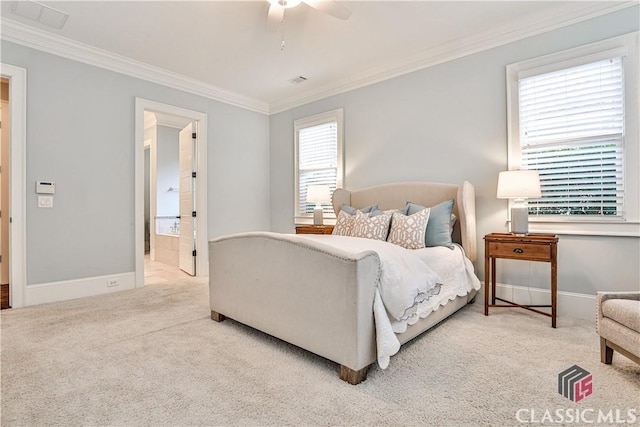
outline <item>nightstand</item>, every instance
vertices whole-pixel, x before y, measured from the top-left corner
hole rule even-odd
[[[334,226],[332,225],[322,225],[318,226],[312,225],[297,225],[296,228],[296,234],[332,234]]]
[[[485,244],[485,314],[488,317],[489,307],[518,307],[551,317],[552,321],[552,327],[556,328],[557,282],[557,248],[558,236],[551,234],[534,233],[523,235],[518,235],[510,233],[492,233],[484,236]],[[496,258],[510,259],[551,263],[551,305],[527,305],[519,304],[500,298],[496,297]],[[551,313],[539,310],[539,308],[551,308]],[[507,304],[496,304],[496,300],[500,301]],[[491,304],[488,303],[491,293]]]

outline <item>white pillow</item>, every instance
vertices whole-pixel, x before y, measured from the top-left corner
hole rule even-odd
[[[418,249],[425,248],[425,234],[430,214],[430,208],[425,208],[411,215],[407,216],[397,212],[393,213],[390,232],[387,241],[403,247],[407,249]]]
[[[390,222],[392,214],[391,212],[386,212],[373,217],[369,217],[369,214],[365,214],[359,211],[355,214],[353,225],[350,236],[356,237],[360,237],[378,240],[386,240],[388,234]]]
[[[340,210],[336,223],[332,232],[333,235],[350,236],[351,231],[355,220],[355,215],[348,214],[344,210]]]

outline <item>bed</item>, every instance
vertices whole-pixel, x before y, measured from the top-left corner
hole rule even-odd
[[[353,191],[338,188],[333,194],[333,206],[337,215],[348,207],[360,209],[374,205],[384,212],[405,207],[410,202],[426,207],[433,207],[453,198],[450,236],[452,244],[447,247],[435,247],[411,251],[389,243],[354,237],[323,235],[299,235],[264,232],[241,233],[217,238],[209,241],[210,273],[209,279],[211,318],[219,323],[228,317],[333,361],[340,366],[340,378],[354,385],[365,380],[369,366],[377,361],[383,369],[401,345],[414,338],[473,301],[480,284],[473,271],[477,257],[475,214],[475,195],[473,186],[467,181],[460,185],[439,183],[419,182],[387,184]],[[425,310],[400,321],[390,314],[393,310],[385,305],[384,297],[395,285],[382,285],[394,265],[390,263],[400,250],[433,266],[429,273],[435,273],[437,283],[428,289],[429,296],[415,306],[428,306]],[[450,272],[443,259],[457,260],[457,266]],[[416,265],[422,262],[411,259]]]

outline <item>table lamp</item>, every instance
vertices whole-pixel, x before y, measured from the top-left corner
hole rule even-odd
[[[323,209],[320,203],[327,203],[331,202],[331,198],[330,189],[329,185],[309,185],[307,188],[307,196],[306,201],[310,203],[316,203],[314,210],[314,225],[316,226],[323,225]]]
[[[539,198],[541,194],[540,180],[538,171],[532,170],[512,170],[510,171],[504,171],[499,173],[497,190],[497,198],[506,199],[513,199],[513,203],[511,209],[511,232],[515,234],[528,234],[528,209],[526,203],[526,199],[533,198]]]

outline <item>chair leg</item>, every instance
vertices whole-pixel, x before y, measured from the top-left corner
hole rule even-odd
[[[605,364],[612,364],[613,350],[612,348],[607,345],[607,340],[601,337],[600,338],[601,362]]]

